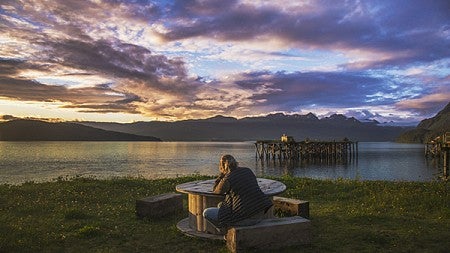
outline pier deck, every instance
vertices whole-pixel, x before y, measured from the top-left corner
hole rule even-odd
[[[302,160],[343,161],[349,160],[357,156],[358,148],[358,143],[347,140],[339,141],[303,141],[297,142],[292,139],[283,138],[280,140],[259,140],[255,142],[256,154],[257,158],[262,160],[279,159]]]

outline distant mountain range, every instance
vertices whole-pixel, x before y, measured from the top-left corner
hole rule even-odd
[[[450,101],[444,109],[437,113],[437,115],[431,118],[423,120],[418,124],[416,128],[405,132],[397,138],[397,141],[401,142],[424,143],[431,140],[440,135],[446,132],[450,132]]]
[[[105,130],[74,123],[55,123],[33,120],[13,120],[1,123],[0,124],[0,141],[161,141],[157,138],[148,136],[141,136],[133,134],[110,131]]]
[[[188,120],[169,122],[156,121],[148,122],[122,123],[84,122],[78,122],[84,125],[107,130],[127,133],[145,136],[156,136],[166,141],[247,141],[269,139],[279,139],[282,134],[286,134],[293,137],[297,140],[313,139],[316,140],[340,140],[347,138],[357,141],[394,141],[399,135],[407,130],[411,129],[411,127],[388,126],[382,126],[377,121],[363,122],[359,121],[353,117],[349,118],[343,115],[336,114],[320,119],[312,113],[304,115],[295,114],[293,115],[287,115],[280,113],[276,113],[261,117],[249,117],[238,119],[232,117],[216,116],[208,119]]]

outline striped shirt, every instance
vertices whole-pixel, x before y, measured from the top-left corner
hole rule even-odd
[[[256,177],[252,171],[248,168],[243,167],[239,167],[218,179],[214,192],[225,194],[225,199],[220,206],[218,216],[220,226],[227,226],[251,217],[252,216],[262,211],[266,211],[273,205],[271,200],[261,190],[257,182]]]

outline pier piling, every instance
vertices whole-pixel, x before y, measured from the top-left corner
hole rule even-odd
[[[428,158],[436,158],[440,161],[442,161],[443,175],[443,179],[448,179],[449,171],[448,173],[449,168],[450,144],[450,132],[446,132],[430,141],[425,144],[425,156]]]

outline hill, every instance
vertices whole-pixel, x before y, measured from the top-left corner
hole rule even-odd
[[[123,133],[105,130],[74,123],[55,123],[33,120],[13,120],[1,123],[0,124],[0,141],[160,141],[160,139],[149,136],[141,136],[127,133]]]
[[[434,117],[427,119],[423,120],[418,124],[416,128],[405,132],[397,138],[397,141],[402,142],[420,143],[424,143],[431,140],[438,136],[450,131],[450,101],[446,107],[439,112]]]
[[[90,122],[82,122],[82,124],[107,130],[130,133],[140,135],[157,136],[165,140],[172,141],[247,141],[267,139],[279,139],[282,134],[286,134],[292,136],[297,140],[303,140],[307,138],[319,140],[340,140],[346,137],[352,140],[363,141],[394,141],[398,135],[409,129],[404,127],[382,126],[374,122],[361,122],[352,117],[348,118],[343,115],[335,114],[325,118],[320,119],[311,113],[304,115],[295,114],[293,115],[287,115],[280,113],[259,117],[249,117],[238,119],[231,117],[217,116],[207,119],[187,120],[172,122],[153,121],[151,122],[138,122],[126,124],[116,123]]]

